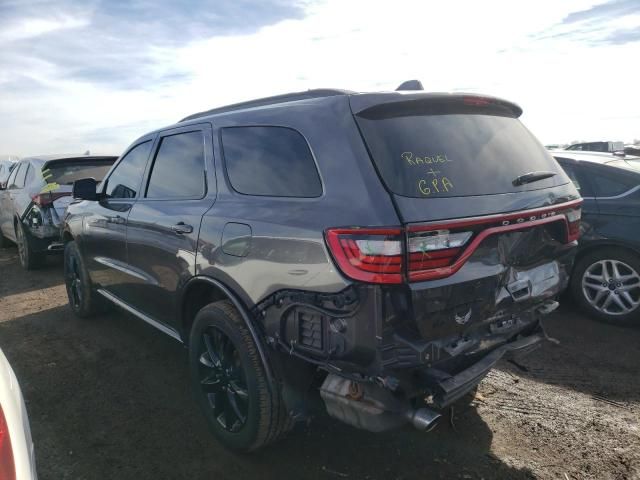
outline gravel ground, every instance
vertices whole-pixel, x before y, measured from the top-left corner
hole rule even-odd
[[[565,306],[547,321],[548,333],[561,343],[549,343],[523,361],[520,367],[503,362],[484,380],[470,405],[458,408],[429,435],[408,429],[377,435],[359,431],[323,416],[271,448],[245,457],[222,449],[209,434],[189,389],[186,349],[130,315],[118,312],[90,321],[75,320],[67,307],[59,259],[53,258],[44,269],[27,274],[19,268],[16,249],[0,250],[0,345],[11,362],[22,385],[31,422],[40,479],[237,479],[254,478],[339,479],[518,478],[600,479],[617,478],[640,479],[640,329],[622,329],[593,322]]]

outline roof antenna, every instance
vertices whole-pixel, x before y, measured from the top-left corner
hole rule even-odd
[[[395,91],[407,91],[424,90],[422,83],[418,80],[409,80],[404,82],[397,87]]]

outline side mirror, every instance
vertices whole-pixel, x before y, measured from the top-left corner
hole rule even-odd
[[[0,191],[5,190],[6,190],[6,183],[0,182]]]
[[[83,178],[85,179],[76,180],[73,185],[73,189],[72,194],[74,199],[88,200],[93,201],[97,200],[98,196],[96,191],[97,183],[94,178]]]

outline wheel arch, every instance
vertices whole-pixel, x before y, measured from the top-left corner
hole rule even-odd
[[[230,301],[239,312],[256,345],[260,357],[269,383],[270,390],[275,389],[274,377],[265,350],[265,344],[259,331],[254,322],[253,317],[246,305],[234,291],[219,280],[206,276],[194,276],[183,286],[180,302],[180,333],[184,344],[188,347],[191,328],[197,312],[203,307],[212,302],[224,300]]]
[[[578,250],[574,263],[574,267],[584,257],[598,250],[606,248],[617,248],[622,249],[634,255],[640,255],[640,247],[634,247],[626,242],[607,239],[594,242],[590,242]]]

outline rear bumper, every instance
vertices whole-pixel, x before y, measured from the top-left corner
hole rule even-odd
[[[539,328],[536,333],[510,342],[495,349],[467,368],[454,375],[448,375],[439,370],[431,369],[426,369],[420,372],[420,377],[424,384],[432,394],[430,401],[437,408],[445,408],[459,399],[479,384],[501,358],[515,358],[523,356],[540,347],[545,337]]]

